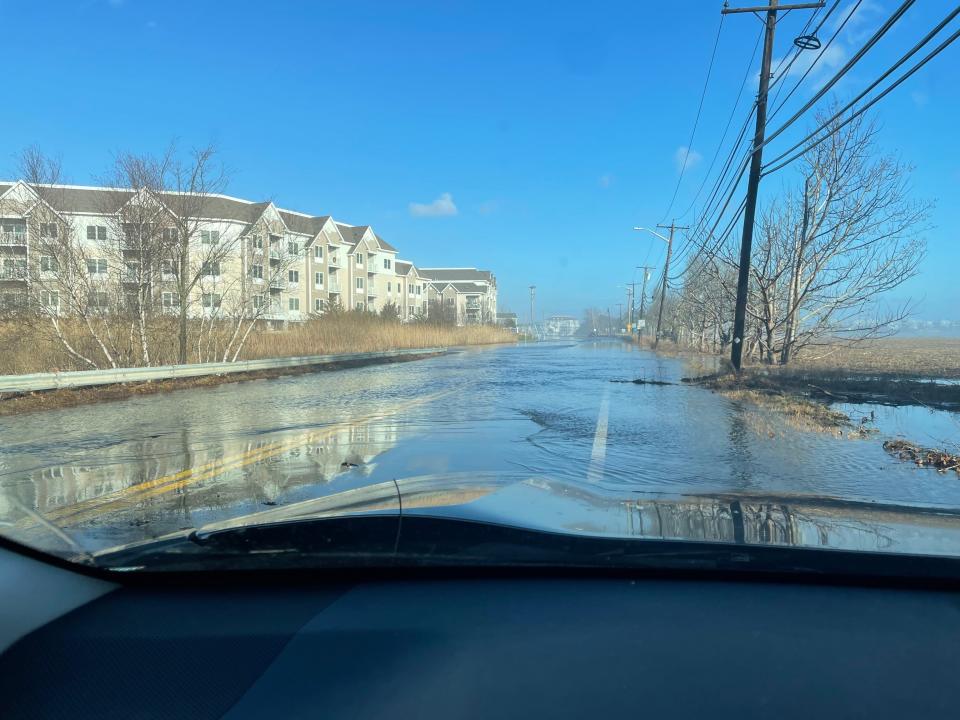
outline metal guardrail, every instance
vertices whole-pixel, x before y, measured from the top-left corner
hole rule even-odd
[[[373,352],[290,357],[220,363],[207,363],[67,372],[0,376],[0,393],[19,393],[67,388],[77,388],[101,385],[217,375],[263,370],[303,367],[317,367],[342,362],[383,359],[413,355],[433,354],[447,352],[447,348],[432,347]]]

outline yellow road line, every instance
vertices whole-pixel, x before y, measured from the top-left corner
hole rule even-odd
[[[174,473],[143,481],[127,487],[71,505],[58,508],[43,514],[48,520],[55,521],[76,512],[78,508],[82,509],[89,505],[96,505],[109,500],[145,490],[200,473],[204,473],[235,462],[243,458],[260,452],[278,443],[272,442],[265,446],[248,450],[211,461],[193,468],[188,468]]]
[[[276,441],[267,445],[235,454],[191,468],[126,487],[108,494],[56,509],[43,515],[49,520],[61,523],[68,521],[73,524],[98,515],[103,511],[118,505],[128,506],[149,498],[180,489],[192,484],[274,457],[289,449],[326,439],[343,430],[368,424],[374,421],[384,419],[401,411],[437,400],[456,391],[452,389],[395,404],[388,409],[339,423],[284,441]]]

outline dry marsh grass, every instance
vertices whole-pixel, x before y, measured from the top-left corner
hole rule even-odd
[[[238,359],[252,359],[439,347],[509,343],[516,342],[516,335],[493,326],[450,327],[424,323],[403,324],[370,314],[344,313],[290,325],[286,330],[272,330],[264,323],[252,331]],[[45,325],[0,321],[0,375],[90,369],[70,357]],[[176,363],[175,328],[157,324],[157,339],[152,344],[154,365]],[[72,345],[89,357],[101,357],[92,339],[78,323],[64,322],[66,333]],[[210,349],[206,359],[221,359],[220,349],[233,330],[225,324],[215,329],[211,341],[203,346]],[[192,322],[190,330],[191,361],[196,361],[196,334],[201,330],[196,322]],[[128,358],[120,357],[119,366],[141,365],[135,352]],[[210,332],[209,323],[203,332]]]
[[[869,341],[852,346],[839,344],[820,348],[811,348],[797,359],[796,366],[803,369],[828,371],[885,374],[909,377],[923,376],[945,378],[960,378],[960,338],[905,338],[897,337]]]

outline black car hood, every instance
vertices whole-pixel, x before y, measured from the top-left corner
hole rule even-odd
[[[617,540],[639,540],[747,547],[804,548],[919,556],[960,557],[960,511],[929,507],[909,507],[850,501],[827,497],[726,494],[669,495],[645,493],[623,487],[599,484],[570,484],[545,477],[516,473],[464,473],[410,477],[361,487],[271,509],[153,540],[111,548],[94,554],[97,564],[113,565],[126,563],[143,551],[152,552],[159,547],[178,547],[188,539],[195,545],[214,547],[216,539],[264,528],[283,528],[326,520],[367,519],[366,528],[373,527],[372,518],[379,518],[380,533],[370,547],[386,554],[396,549],[394,535],[399,536],[399,517],[411,527],[415,520],[455,521],[485,527],[503,527],[555,536]],[[444,552],[442,532],[434,546],[438,556]]]

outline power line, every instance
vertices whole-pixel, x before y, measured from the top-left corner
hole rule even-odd
[[[675,202],[686,168],[700,118],[713,67],[717,49],[723,25],[724,16],[722,15],[719,23],[704,82],[694,122],[686,148],[686,152],[677,182],[669,205],[663,216],[662,222],[668,216]]]
[[[764,170],[764,175],[772,174],[794,161],[819,145],[882,99],[950,45],[960,36],[960,30],[957,30],[943,42],[893,83],[839,125],[830,128],[830,132],[785,161],[768,170]],[[776,163],[809,140],[852,107],[854,103],[861,99],[880,82],[887,77],[944,27],[948,21],[960,13],[960,8],[957,8],[934,30],[856,98],[801,141],[769,163]]]
[[[915,2],[915,0],[905,0],[874,34],[830,80],[788,120],[776,130],[767,135],[760,148],[764,147],[781,134],[808,110],[820,99],[878,42]]]
[[[763,36],[762,29],[758,35],[750,58],[735,102],[727,121],[721,138],[711,160],[710,164],[692,201],[683,213],[678,217],[682,218],[686,216],[695,205],[709,178],[725,141],[748,80],[756,54]],[[744,123],[744,132],[748,124],[753,111]],[[736,144],[740,143],[739,139]]]
[[[850,13],[827,43],[821,49],[817,56],[807,68],[796,85],[790,91],[784,101],[788,99],[824,54],[852,15],[860,5],[863,0],[857,0]],[[798,45],[789,64],[772,80],[771,87],[777,86],[777,90],[770,104],[775,105],[784,85],[779,83],[787,77],[792,66],[805,50]],[[811,34],[816,36],[840,4],[840,0],[834,0],[834,2],[814,29]],[[803,36],[819,12],[819,9],[813,13],[801,32]],[[783,105],[781,103],[768,117],[768,122]]]
[[[796,46],[788,63],[784,57],[773,72],[774,76],[771,80],[770,85],[771,90],[786,77],[790,69],[799,57],[803,50],[800,46]],[[799,33],[800,36],[805,36],[812,23],[820,12],[821,8],[816,8],[810,15],[807,21]],[[835,0],[833,5],[824,18],[812,34],[816,35],[823,23],[837,6],[840,0]],[[780,88],[778,88],[777,94],[779,94]],[[776,98],[775,94],[774,103]]]

